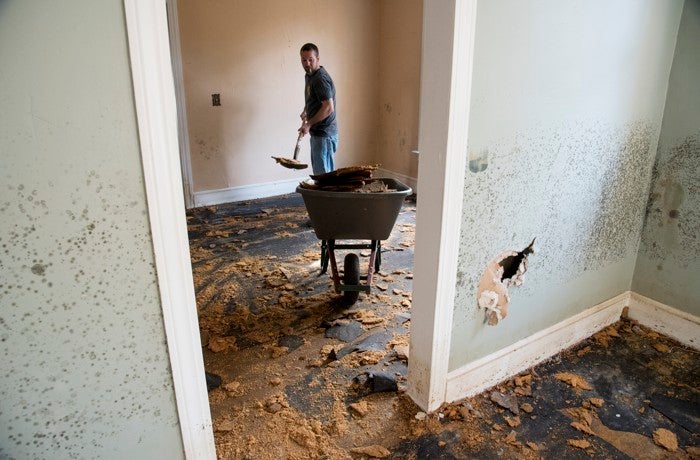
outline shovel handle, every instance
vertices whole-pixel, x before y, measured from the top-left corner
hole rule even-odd
[[[294,151],[293,158],[295,160],[297,160],[300,149],[300,144],[303,134],[300,132],[297,139],[296,144]]]

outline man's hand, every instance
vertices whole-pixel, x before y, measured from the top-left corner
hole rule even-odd
[[[309,133],[309,132],[311,125],[304,119],[301,126],[298,130],[301,135],[303,136]]]

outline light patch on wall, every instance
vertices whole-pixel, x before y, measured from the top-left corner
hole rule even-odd
[[[495,325],[507,316],[510,299],[508,292],[508,286],[521,286],[524,281],[524,275],[527,270],[528,256],[534,252],[534,246],[535,238],[523,251],[506,251],[500,254],[489,262],[480,280],[477,295],[477,304],[485,310],[486,320],[489,325]]]

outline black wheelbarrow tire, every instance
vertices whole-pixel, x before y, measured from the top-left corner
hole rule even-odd
[[[344,284],[347,286],[356,286],[360,284],[360,280],[359,257],[354,253],[348,253],[344,259]],[[343,300],[349,304],[354,304],[357,300],[359,296],[359,291],[343,291]]]

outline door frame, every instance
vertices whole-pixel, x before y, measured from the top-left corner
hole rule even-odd
[[[203,362],[186,223],[179,150],[177,112],[169,38],[166,5],[163,0],[124,0],[134,96],[139,132],[139,138],[158,282],[180,428],[185,459],[215,459],[216,455]]]
[[[421,74],[420,147],[418,184],[421,191],[417,206],[416,243],[414,270],[414,287],[408,384],[411,397],[423,410],[434,411],[444,402],[449,362],[465,170],[477,0],[447,0],[439,2],[423,0],[423,60]],[[185,457],[189,459],[215,459],[216,455],[206,386],[186,225],[182,157],[182,117],[178,119],[178,97],[184,96],[176,91],[167,14],[176,14],[176,10],[165,0],[124,0],[139,137],[158,281],[180,427]]]

